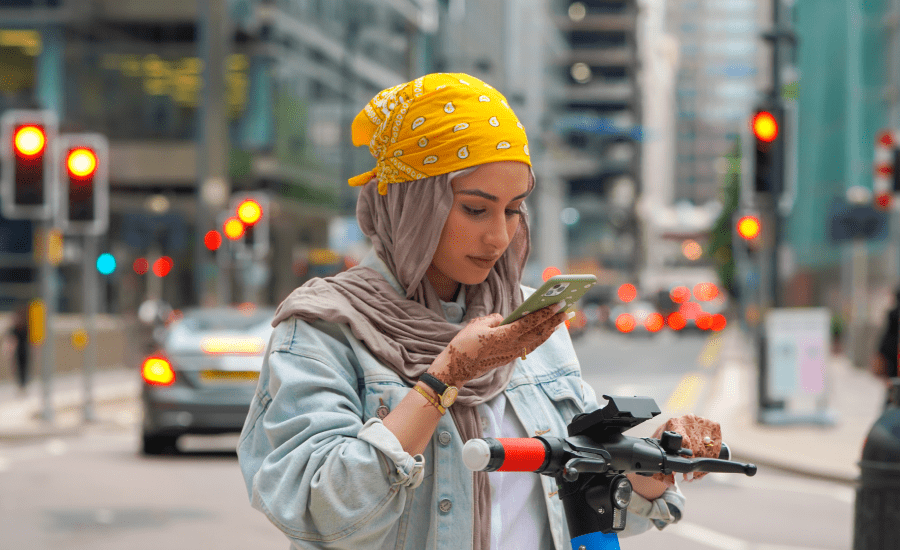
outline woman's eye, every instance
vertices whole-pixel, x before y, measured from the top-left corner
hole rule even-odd
[[[467,206],[463,205],[462,207],[464,212],[469,215],[474,216],[479,216],[487,212],[487,210],[483,208],[474,208]],[[519,209],[506,209],[505,212],[506,216],[509,217],[522,214],[522,211]]]

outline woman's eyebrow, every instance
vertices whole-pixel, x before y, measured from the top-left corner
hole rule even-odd
[[[493,195],[477,189],[472,190],[463,190],[457,191],[457,194],[462,194],[476,196],[489,200],[493,202],[499,202],[499,198]],[[531,191],[529,190],[517,196],[512,198],[510,202],[527,197]]]

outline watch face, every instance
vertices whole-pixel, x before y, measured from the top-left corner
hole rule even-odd
[[[441,405],[445,408],[450,407],[455,401],[458,395],[458,389],[454,386],[448,386],[447,388],[441,397]]]

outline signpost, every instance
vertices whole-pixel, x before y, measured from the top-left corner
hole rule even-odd
[[[810,423],[830,425],[835,423],[835,416],[827,407],[827,362],[830,355],[830,312],[828,308],[774,308],[768,311],[765,319],[767,374],[764,389],[769,398],[785,403],[783,408],[764,408],[760,410],[760,422],[767,424]]]

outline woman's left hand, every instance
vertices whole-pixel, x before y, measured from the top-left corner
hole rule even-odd
[[[674,431],[683,436],[682,447],[691,449],[694,458],[717,458],[720,452],[722,442],[720,425],[714,421],[691,414],[671,419],[657,429],[652,437],[659,439],[664,431]],[[628,474],[636,493],[649,500],[653,500],[660,497],[667,488],[675,485],[675,478],[674,473],[668,474],[657,473],[650,477],[633,474]],[[707,473],[700,472],[696,473],[683,474],[683,478],[687,481],[703,478]]]
[[[718,458],[721,449],[722,439],[721,426],[717,422],[691,414],[687,414],[677,418],[670,419],[663,425],[659,427],[653,437],[658,439],[664,431],[671,431],[679,433],[683,438],[682,447],[689,449],[693,452],[693,458]],[[683,474],[685,480],[699,479],[707,475],[706,471]],[[674,474],[667,475],[661,474],[654,474],[653,478],[673,484],[674,480]]]

